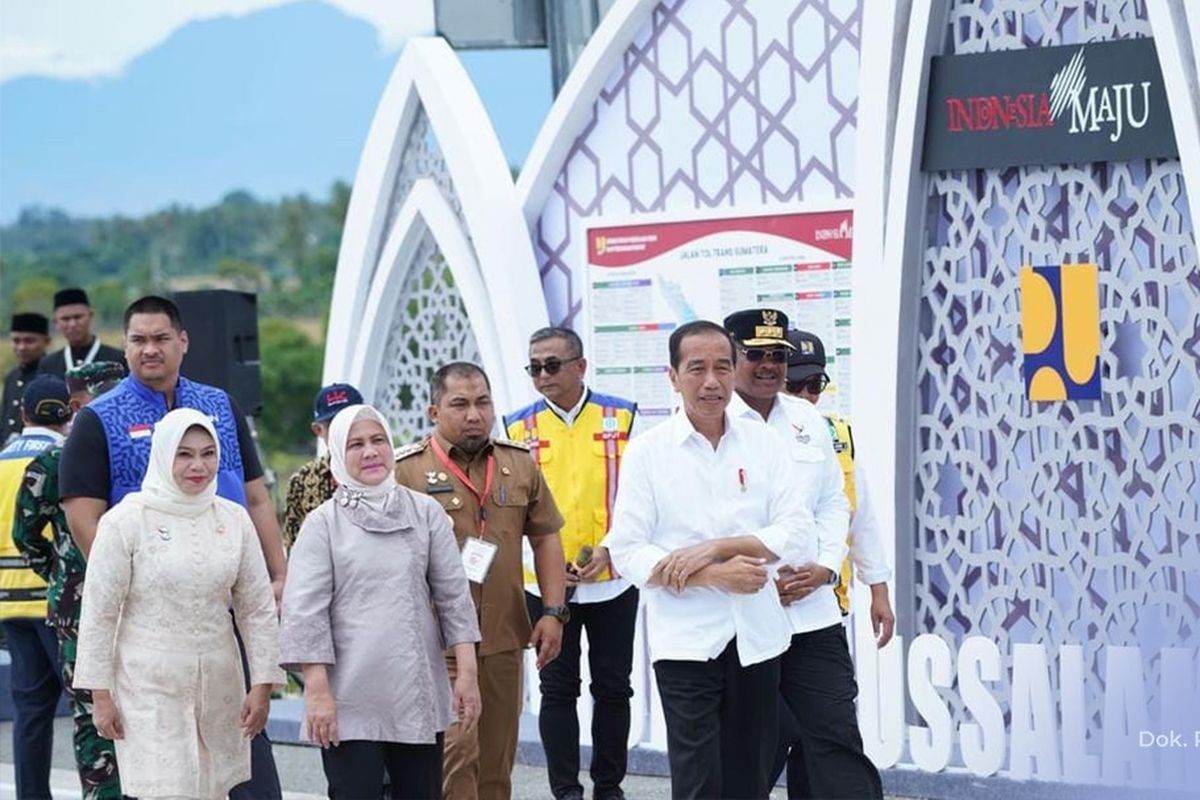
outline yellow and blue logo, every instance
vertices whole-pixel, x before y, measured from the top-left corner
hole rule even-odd
[[[1032,401],[1099,400],[1101,396],[1100,373],[1100,341],[1098,271],[1094,263],[1056,266],[1023,266],[1020,275],[1021,307],[1024,358],[1023,369],[1027,398]]]

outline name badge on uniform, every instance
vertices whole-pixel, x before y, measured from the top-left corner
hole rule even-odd
[[[464,569],[469,581],[480,584],[485,581],[499,546],[488,542],[478,537],[473,536],[467,538],[462,550],[462,560]]]

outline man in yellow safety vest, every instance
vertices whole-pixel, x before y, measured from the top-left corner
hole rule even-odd
[[[627,761],[627,741],[631,722],[630,699],[634,631],[638,604],[638,590],[613,572],[607,549],[603,545],[617,492],[621,461],[635,419],[636,403],[590,390],[583,381],[587,366],[580,337],[568,328],[550,327],[535,332],[530,339],[530,359],[526,369],[541,398],[504,419],[508,438],[528,444],[564,519],[560,535],[564,552],[570,617],[564,628],[561,655],[540,672],[541,707],[538,720],[551,790],[556,800],[584,797],[579,777],[579,725],[575,706],[580,692],[581,633],[586,629],[593,701],[591,776],[596,800],[620,800]],[[543,613],[536,583],[527,569],[526,595],[531,617],[537,620]]]

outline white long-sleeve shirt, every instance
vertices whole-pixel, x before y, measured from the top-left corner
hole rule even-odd
[[[856,499],[856,507],[851,519],[851,533],[850,556],[857,578],[866,584],[871,585],[891,581],[892,571],[883,548],[878,522],[874,514],[865,473],[862,468],[860,457],[856,457],[854,467],[854,479]]]
[[[788,649],[792,630],[772,581],[754,594],[736,594],[709,587],[686,588],[683,593],[647,584],[656,565],[676,549],[716,539],[752,534],[787,564],[811,560],[815,554],[814,523],[802,493],[796,491],[792,457],[777,445],[777,435],[763,423],[726,416],[724,433],[715,449],[693,426],[683,410],[631,442],[627,448],[611,527],[605,543],[618,570],[642,589],[647,607],[647,633],[653,660],[705,661],[717,657],[735,636],[741,665],[750,665],[773,658]]]
[[[765,423],[777,432],[776,441],[782,439],[794,467],[796,487],[815,519],[816,557],[814,561],[838,576],[848,551],[847,538],[850,521],[849,504],[844,492],[844,479],[835,453],[828,423],[812,403],[779,393]],[[805,633],[841,623],[842,616],[832,584],[821,587],[786,608],[793,633]],[[744,418],[762,421],[762,417],[735,393],[729,413]],[[801,562],[786,562],[797,567]]]

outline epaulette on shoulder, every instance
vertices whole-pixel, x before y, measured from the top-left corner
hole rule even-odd
[[[494,444],[522,450],[528,452],[530,451],[530,447],[526,443],[504,438],[494,439]]]
[[[425,450],[428,444],[428,439],[423,441],[415,442],[400,448],[395,451],[395,459],[397,462],[422,452]]]

